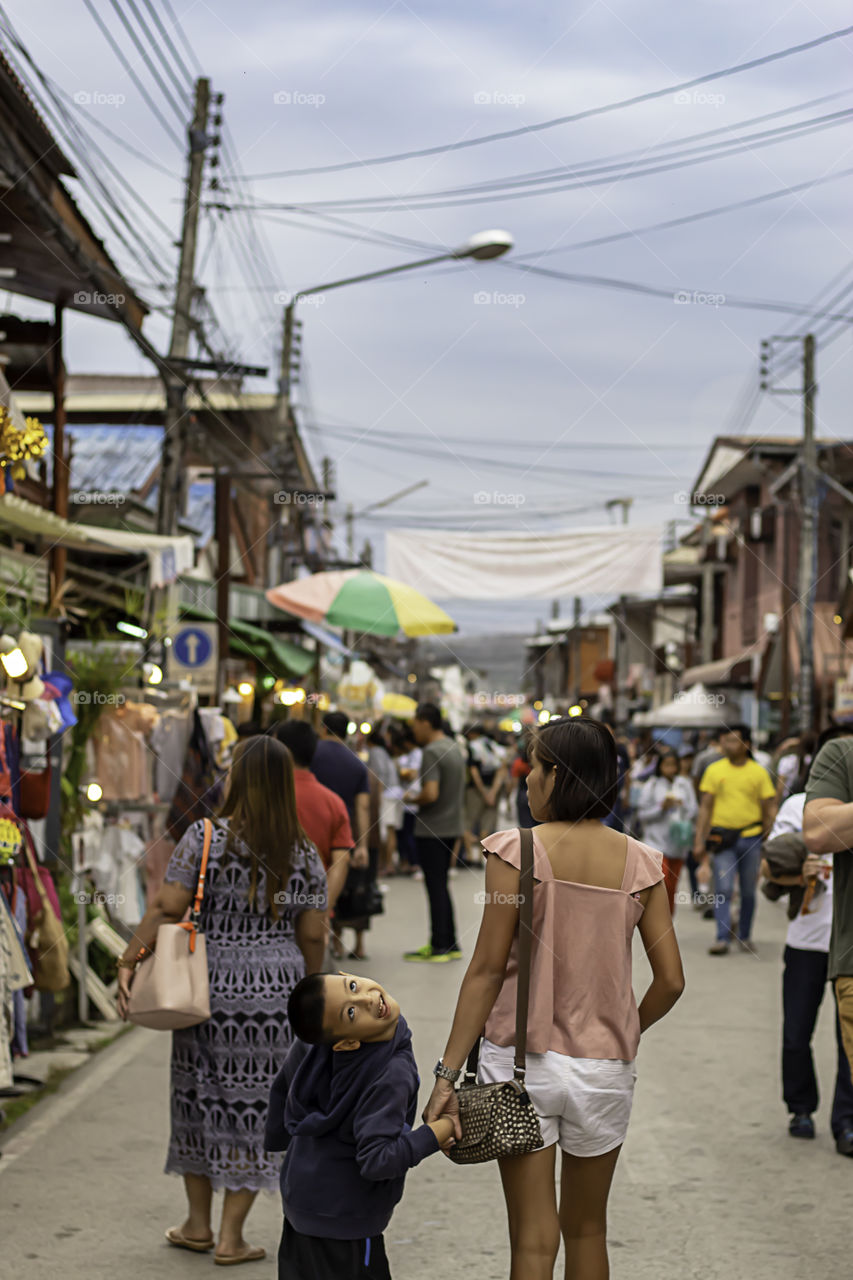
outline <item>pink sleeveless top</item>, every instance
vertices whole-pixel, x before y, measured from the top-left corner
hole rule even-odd
[[[629,836],[622,887],[613,889],[556,879],[546,851],[534,831],[534,863],[533,930],[527,1048],[530,1053],[556,1052],[577,1058],[634,1060],[640,1040],[639,1016],[632,986],[632,935],[645,909],[636,894],[664,879],[661,854]],[[517,936],[509,955],[502,988],[485,1027],[485,1037],[498,1046],[514,1046],[517,973]],[[481,841],[484,848],[520,870],[520,839],[517,829],[492,834]]]

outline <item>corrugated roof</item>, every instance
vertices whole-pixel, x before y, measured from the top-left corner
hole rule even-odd
[[[144,489],[159,465],[163,431],[161,427],[148,425],[73,424],[66,429],[73,440],[70,486],[72,493],[111,493],[138,494]],[[214,537],[214,488],[212,480],[191,483],[188,490],[186,524],[198,531],[197,546],[207,545]],[[158,487],[155,482],[147,493],[144,505],[153,512],[157,510]],[[46,454],[48,483],[52,483],[52,449]],[[44,430],[52,443],[52,426],[47,424]]]

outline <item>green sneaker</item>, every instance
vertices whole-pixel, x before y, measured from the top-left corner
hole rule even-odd
[[[405,952],[403,956],[404,960],[412,962],[440,963],[448,962],[452,957],[451,953],[439,952],[435,951],[430,944],[426,945],[416,950]]]
[[[461,950],[457,948],[453,948],[453,949],[446,953],[449,960],[462,960],[463,954]]]

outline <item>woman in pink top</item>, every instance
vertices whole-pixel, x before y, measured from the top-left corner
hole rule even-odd
[[[606,1207],[612,1176],[629,1121],[636,1072],[634,1061],[641,1033],[671,1010],[684,988],[683,971],[665,891],[660,854],[601,823],[613,807],[617,785],[617,761],[613,738],[606,726],[585,717],[553,721],[533,736],[528,790],[532,815],[542,823],[534,829],[534,902],[526,1084],[542,1128],[543,1150],[499,1161],[507,1208],[512,1259],[510,1280],[542,1280],[552,1277],[561,1235],[565,1245],[567,1280],[606,1280],[609,1274],[606,1244]],[[488,837],[481,842],[488,853],[484,913],[475,951],[462,984],[450,1036],[440,1065],[458,1076],[477,1037],[486,1027],[480,1059],[480,1081],[510,1080],[513,1070],[520,851],[520,832],[511,829]],[[638,1008],[632,990],[632,934],[638,928],[652,969],[652,980]],[[458,1111],[452,1080],[438,1076],[424,1119]],[[555,1192],[556,1146],[562,1149],[560,1205]]]

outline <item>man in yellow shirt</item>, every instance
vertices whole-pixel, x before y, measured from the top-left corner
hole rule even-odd
[[[776,810],[776,789],[768,772],[753,759],[751,751],[751,731],[746,725],[738,724],[728,729],[719,740],[724,757],[706,767],[700,782],[700,806],[695,828],[694,855],[700,867],[700,876],[707,883],[710,878],[710,861],[712,853],[715,896],[716,943],[708,951],[713,955],[727,955],[731,937],[731,901],[736,872],[739,878],[741,901],[737,940],[742,950],[750,950],[750,932],[755,908],[756,888],[760,867],[762,838],[771,830]]]

